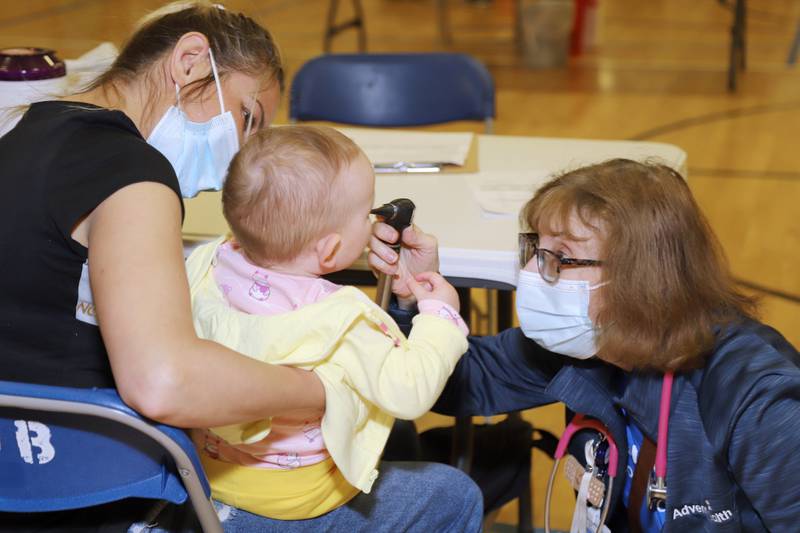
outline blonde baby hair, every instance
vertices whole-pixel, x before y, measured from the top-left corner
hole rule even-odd
[[[347,192],[338,185],[338,176],[363,152],[351,139],[330,127],[293,125],[268,128],[253,135],[231,163],[222,194],[223,212],[234,236],[251,261],[264,266],[289,261],[296,257],[309,245],[329,232],[336,231],[349,213],[345,196]]]

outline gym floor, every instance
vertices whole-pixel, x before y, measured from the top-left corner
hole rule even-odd
[[[761,297],[761,319],[780,330],[795,346],[800,345],[800,169],[800,65],[787,65],[787,56],[800,19],[800,4],[793,0],[752,0],[748,2],[746,71],[740,73],[736,92],[726,90],[732,11],[717,0],[599,0],[595,46],[573,58],[562,69],[528,70],[513,33],[517,21],[515,0],[447,1],[453,42],[445,44],[438,29],[436,0],[362,0],[365,15],[368,52],[453,50],[473,54],[487,65],[497,84],[496,134],[597,139],[638,139],[676,144],[688,153],[688,182],[726,251],[734,273],[744,288]],[[56,48],[62,58],[74,58],[106,40],[121,45],[137,18],[164,3],[157,0],[31,0],[4,3],[0,18],[0,46],[40,46]],[[271,30],[280,44],[291,76],[307,60],[321,53],[329,0],[231,0],[226,6],[249,13]],[[542,527],[544,483],[551,464],[535,451],[533,483],[535,525]],[[559,432],[563,427],[563,410],[556,405],[525,413],[536,425]],[[568,530],[573,498],[564,486],[557,493],[553,526]],[[357,52],[356,32],[349,29],[333,41],[334,52]],[[517,512],[512,502],[496,517],[501,524],[514,524]],[[481,125],[458,123],[429,129],[481,131]],[[479,296],[476,323],[481,332],[490,332]],[[420,429],[449,422],[442,417],[428,415],[419,421]],[[340,0],[341,20],[352,15],[351,0]],[[277,122],[286,122],[285,104]],[[519,0],[526,6],[537,0]]]

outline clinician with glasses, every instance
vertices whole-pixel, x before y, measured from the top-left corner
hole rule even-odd
[[[181,238],[182,198],[221,188],[229,162],[252,131],[269,126],[276,113],[285,80],[280,55],[270,33],[248,16],[203,1],[172,3],[144,18],[110,69],[82,93],[31,105],[14,128],[0,139],[2,194],[0,198],[0,266],[0,380],[78,387],[116,387],[124,401],[146,417],[181,428],[207,428],[278,416],[299,421],[321,416],[325,407],[324,389],[315,374],[294,368],[264,364],[197,337],[193,325]],[[449,466],[417,464],[381,465],[381,477],[370,494],[360,494],[346,505],[318,518],[302,521],[275,521],[223,506],[219,511],[226,531],[317,531],[434,530],[441,522],[460,530],[478,530],[481,519],[480,492],[468,477]],[[160,502],[132,500],[76,511],[24,515],[0,514],[0,530],[123,530],[148,516],[163,530],[198,531],[196,525],[182,523],[181,509],[167,507],[156,517],[151,509]]]
[[[800,354],[780,333],[754,319],[755,303],[737,290],[718,243],[681,175],[666,166],[619,159],[570,171],[546,183],[523,208],[520,219],[528,232],[520,235],[520,272],[515,304],[520,326],[490,337],[473,337],[434,411],[459,416],[500,414],[561,401],[576,414],[556,450],[578,495],[570,531],[675,531],[795,531],[800,520],[797,474],[800,470]],[[377,223],[371,245],[370,265],[388,274],[429,270],[437,264],[436,239],[414,228],[405,230],[400,258],[383,244],[398,238],[391,227]],[[407,324],[415,310],[402,274],[392,286],[397,296],[396,319]],[[567,483],[563,476],[552,476],[551,483]]]

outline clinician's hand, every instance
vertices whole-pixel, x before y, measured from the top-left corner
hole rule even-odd
[[[407,280],[409,275],[413,276],[422,272],[438,270],[439,263],[438,256],[438,243],[435,237],[424,232],[414,225],[410,226],[404,230],[400,255],[398,255],[386,242],[396,242],[398,237],[397,231],[387,224],[376,221],[373,225],[373,234],[369,242],[370,249],[368,260],[370,266],[374,271],[382,272],[395,278],[392,285],[393,292],[398,296],[401,306],[406,307],[412,304],[415,300],[413,294],[408,286]]]

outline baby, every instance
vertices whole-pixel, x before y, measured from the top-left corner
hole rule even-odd
[[[353,141],[330,127],[284,126],[257,132],[232,161],[223,190],[223,210],[234,238],[217,240],[194,251],[187,262],[196,330],[201,337],[214,340],[251,357],[271,363],[297,366],[317,372],[326,390],[326,413],[321,419],[299,420],[279,418],[211,429],[195,435],[215,499],[270,518],[293,520],[318,516],[343,505],[360,491],[369,492],[377,474],[376,468],[395,417],[411,420],[427,412],[440,394],[457,361],[466,350],[467,327],[459,316],[457,292],[437,273],[425,273],[410,282],[421,310],[407,339],[390,317],[358,289],[334,284],[320,276],[349,268],[363,253],[371,233],[370,211],[374,201],[374,174],[370,162]]]

